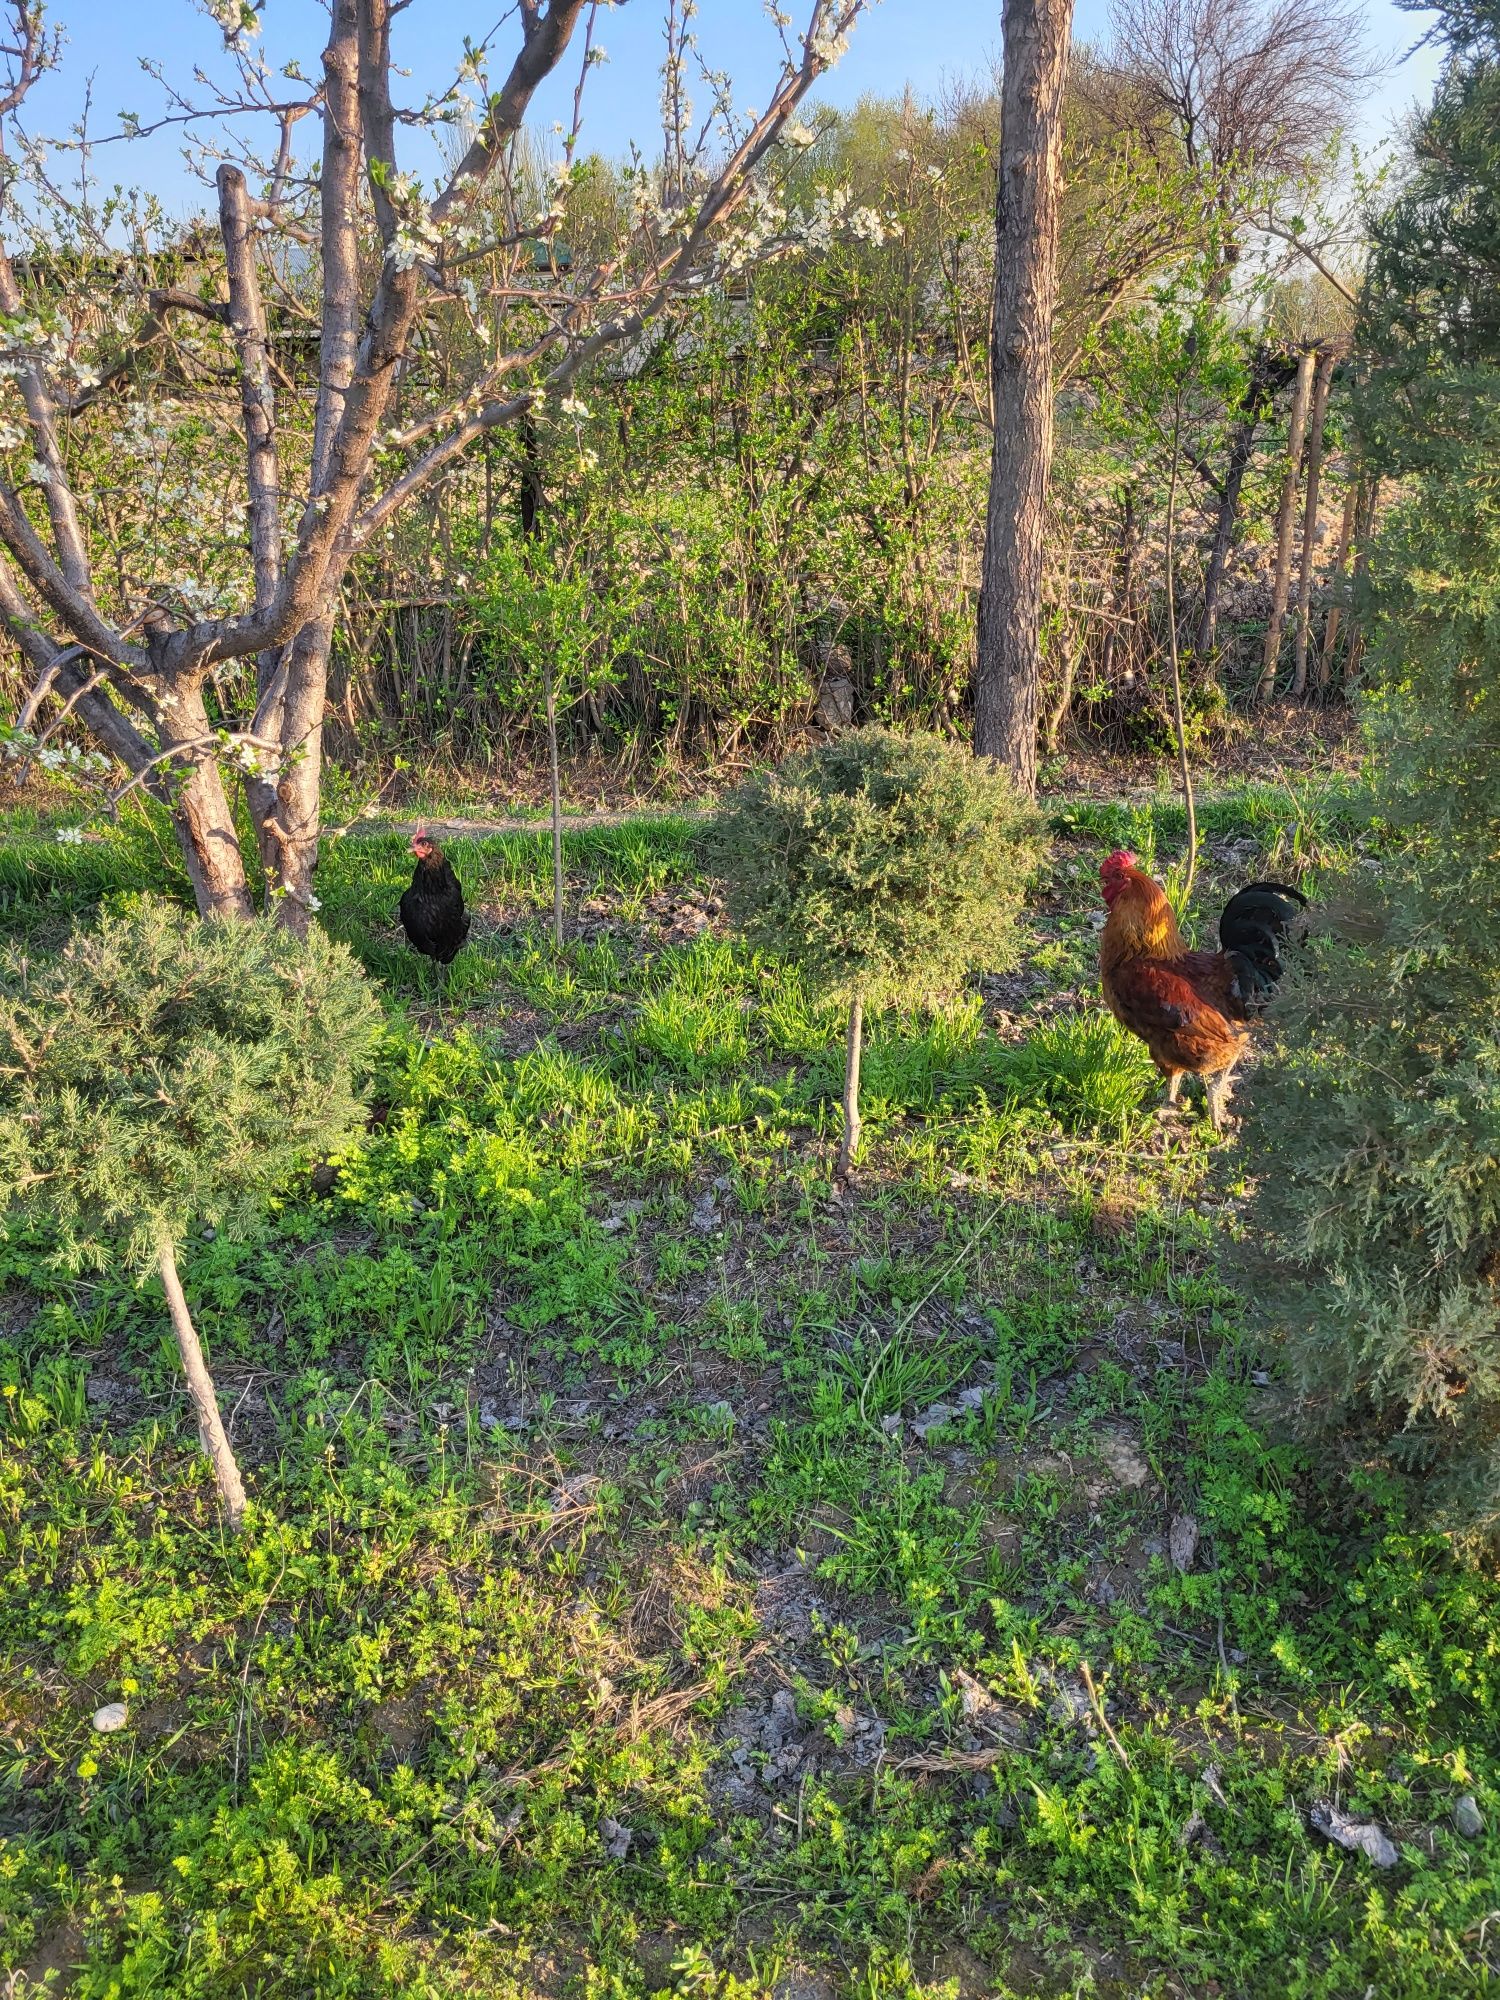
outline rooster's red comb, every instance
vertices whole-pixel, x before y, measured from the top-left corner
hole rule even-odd
[[[1120,849],[1111,853],[1101,865],[1101,878],[1120,873],[1137,865],[1137,856],[1129,850]]]

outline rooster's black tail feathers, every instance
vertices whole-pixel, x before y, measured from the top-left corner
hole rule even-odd
[[[1290,885],[1273,881],[1257,881],[1240,890],[1228,903],[1219,920],[1220,947],[1237,961],[1244,986],[1264,1004],[1281,978],[1283,969],[1281,948],[1295,933],[1308,898]]]

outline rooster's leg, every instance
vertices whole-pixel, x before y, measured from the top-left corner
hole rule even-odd
[[[1170,1071],[1168,1075],[1166,1097],[1167,1105],[1175,1107],[1178,1102],[1184,1073],[1180,1071]]]
[[[1205,1078],[1205,1088],[1210,1119],[1215,1132],[1221,1134],[1226,1130],[1228,1122],[1228,1111],[1231,1083],[1231,1072],[1227,1070],[1216,1075]]]

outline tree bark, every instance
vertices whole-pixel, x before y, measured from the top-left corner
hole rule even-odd
[[[859,1106],[863,1019],[863,998],[857,993],[850,1003],[846,1043],[846,1070],[842,1099],[843,1129],[836,1167],[836,1178],[844,1178],[849,1173],[859,1146],[862,1129]]]
[[[1307,659],[1314,557],[1323,450],[1323,434],[1332,376],[1338,355],[1330,348],[1319,355],[1315,374],[1307,436],[1306,463],[1306,487],[1298,584],[1293,693],[1298,698],[1305,696],[1307,684]]]
[[[991,359],[995,422],[979,612],[974,701],[974,752],[1006,763],[1023,792],[1034,796],[1036,781],[1044,521],[1053,432],[1051,344],[1057,292],[1057,242],[1061,181],[1061,109],[1071,21],[1071,0],[1005,0],[1002,17],[1004,60],[996,221],[995,307]]]
[[[182,1290],[172,1243],[164,1237],[159,1247],[159,1268],[203,1449],[212,1464],[227,1523],[235,1533],[240,1528],[247,1503],[239,1469],[224,1426],[213,1383]]]
[[[1265,639],[1261,671],[1255,692],[1256,701],[1269,701],[1273,692],[1289,588],[1292,531],[1310,389],[1316,360],[1315,352],[1311,349],[1300,356],[1289,419],[1287,464],[1278,509],[1272,607]]]
[[[162,728],[163,749],[178,748],[180,754],[169,766],[168,797],[173,825],[201,916],[218,920],[248,920],[254,913],[233,812],[223,781],[200,684],[182,684],[171,712],[171,726]]]
[[[1362,487],[1362,477],[1351,477],[1346,493],[1335,557],[1330,577],[1330,607],[1327,615],[1318,665],[1318,686],[1321,692],[1329,686],[1343,608],[1340,600]]]

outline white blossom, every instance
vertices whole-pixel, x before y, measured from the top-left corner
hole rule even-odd
[[[55,837],[58,843],[66,845],[82,845],[84,840],[83,830],[76,826],[58,827]]]
[[[560,413],[576,421],[587,419],[590,413],[586,404],[575,394],[570,394],[561,399],[559,406]]]

